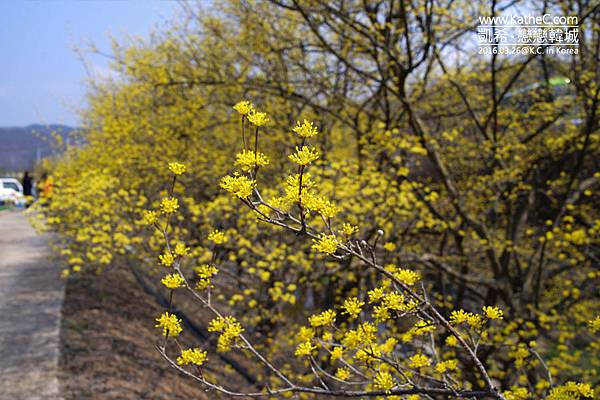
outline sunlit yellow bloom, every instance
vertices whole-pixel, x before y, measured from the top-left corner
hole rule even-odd
[[[155,327],[162,328],[163,332],[163,336],[174,337],[178,336],[182,330],[181,325],[181,320],[177,318],[174,314],[170,314],[169,312],[165,312],[158,318],[155,320],[159,323]]]
[[[158,215],[156,211],[150,210],[144,210],[142,219],[142,223],[146,225],[151,225],[157,222],[158,218]]]
[[[338,359],[342,358],[343,354],[343,348],[340,346],[336,346],[331,350],[330,361],[332,361],[332,362]]]
[[[499,319],[503,319],[503,311],[497,307],[495,306],[485,306],[484,305],[483,310],[485,317],[486,317],[491,320]]]
[[[177,211],[179,207],[179,203],[177,198],[172,197],[168,197],[161,200],[161,212],[165,214],[173,213]]]
[[[179,175],[183,174],[186,170],[186,166],[183,164],[176,162],[170,162],[168,165],[169,170],[175,174],[175,175]]]
[[[405,284],[410,286],[413,285],[421,279],[421,275],[413,271],[406,269],[399,269],[398,271],[394,273],[394,277]]]
[[[312,352],[312,351],[316,349],[316,347],[312,345],[310,341],[306,341],[298,345],[295,352],[295,356],[299,357],[306,356],[310,356]]]
[[[243,150],[242,152],[237,154],[236,157],[235,165],[239,166],[242,171],[248,172],[252,171],[256,167],[264,166],[269,164],[269,160],[266,155],[260,152],[254,153],[254,151]]]
[[[311,121],[305,120],[301,124],[298,120],[295,128],[293,128],[293,132],[295,132],[299,136],[303,138],[310,138],[316,136],[318,133],[318,131]]]
[[[181,355],[177,359],[177,365],[184,365],[193,364],[199,366],[203,364],[207,360],[207,355],[206,351],[202,351],[197,348],[192,349],[185,349],[181,351]]]
[[[228,241],[228,238],[225,233],[219,230],[215,230],[208,235],[208,239],[218,245],[220,245]]]
[[[254,111],[247,115],[248,120],[254,125],[258,127],[266,125],[269,121],[269,119],[266,113]]]
[[[239,198],[244,199],[248,198],[251,194],[257,182],[245,176],[235,175],[233,176],[226,176],[221,179],[220,186],[227,191],[233,195]]]
[[[214,287],[211,284],[211,278],[219,272],[218,268],[214,266],[206,264],[202,264],[204,265],[194,268],[198,275],[198,281],[196,285],[197,289],[203,290],[210,287]]]
[[[302,166],[306,166],[310,164],[319,158],[319,154],[314,147],[312,148],[306,146],[301,147],[303,148],[296,147],[296,153],[292,154],[288,156],[290,160]]]
[[[309,317],[309,321],[310,325],[314,327],[318,327],[330,325],[334,324],[336,319],[336,315],[335,311],[331,310],[327,310],[315,315]]]
[[[345,367],[342,367],[337,369],[335,375],[338,379],[346,381],[350,376],[350,371],[349,369]]]
[[[435,367],[435,370],[440,373],[444,373],[448,371],[452,371],[457,369],[458,361],[454,359],[450,360],[448,360],[441,362],[437,363]]]
[[[251,102],[247,101],[241,101],[239,102],[233,106],[233,109],[237,111],[238,113],[242,115],[246,115],[254,112],[254,108]]]
[[[352,297],[345,300],[343,306],[344,310],[346,310],[342,313],[350,315],[352,318],[356,318],[360,314],[362,306],[364,306],[365,303],[361,301],[357,298],[356,297]]]
[[[395,384],[394,380],[391,374],[387,371],[379,370],[376,375],[374,380],[374,384],[375,388],[388,392],[394,388]]]
[[[594,319],[589,321],[588,324],[591,331],[595,333],[596,332],[600,331],[600,316],[598,316]]]
[[[161,264],[167,267],[171,267],[174,262],[175,258],[173,254],[169,250],[165,250],[164,254],[159,255],[159,259]]]
[[[359,229],[358,226],[354,226],[350,224],[346,223],[345,222],[342,226],[341,232],[346,235],[348,236],[353,235],[353,234],[358,232]]]
[[[184,283],[185,282],[183,278],[180,274],[176,273],[177,274],[170,274],[164,277],[161,281],[161,283],[165,286],[170,289],[175,289],[181,287]]]
[[[314,245],[313,243],[312,248],[320,252],[331,255],[335,253],[338,247],[339,243],[335,235],[323,235],[317,240],[313,239]]]
[[[430,366],[431,362],[425,355],[421,354],[417,354],[409,358],[410,362],[409,363],[409,367],[416,368],[414,369]]]
[[[208,331],[211,332],[219,332],[220,334],[217,344],[217,350],[220,352],[224,352],[230,350],[231,346],[235,340],[244,330],[240,323],[232,316],[224,317],[218,317],[212,320],[209,324]]]
[[[184,243],[180,242],[179,241],[176,245],[174,250],[175,254],[179,255],[180,256],[187,256],[189,253],[189,248],[186,247]]]

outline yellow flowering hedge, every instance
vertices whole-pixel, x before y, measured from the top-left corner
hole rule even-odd
[[[201,370],[212,359],[205,352],[238,350],[256,363],[261,395],[284,396],[371,396],[392,395],[408,399],[453,395],[480,398],[593,398],[599,378],[598,302],[600,223],[598,188],[600,184],[597,69],[592,58],[545,59],[542,66],[534,60],[514,58],[497,63],[474,55],[457,68],[448,66],[441,31],[459,44],[466,26],[451,15],[473,13],[471,2],[453,2],[450,11],[440,5],[413,4],[401,13],[396,2],[381,2],[379,9],[362,2],[224,2],[215,14],[197,13],[188,4],[186,16],[146,42],[115,44],[113,68],[120,78],[96,83],[90,92],[88,109],[84,113],[84,146],[70,148],[52,171],[56,184],[53,196],[38,208],[48,227],[61,233],[60,249],[73,272],[131,265],[163,286],[164,293],[178,305],[179,292],[189,292],[213,321],[205,328],[217,338],[215,349],[177,349],[177,336],[186,332],[170,309],[156,319],[164,337],[156,343],[174,367],[186,372],[205,386],[233,395],[233,390]],[[422,14],[433,16],[430,34],[411,36]],[[546,74],[569,77],[555,90]],[[563,9],[591,16],[567,1]],[[412,43],[411,47],[394,48],[394,43]],[[586,43],[592,53],[597,37]]]

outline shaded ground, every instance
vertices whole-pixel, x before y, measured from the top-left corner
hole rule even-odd
[[[87,272],[71,278],[67,282],[61,334],[61,387],[66,399],[202,399],[213,398],[212,394],[206,395],[192,379],[186,378],[167,365],[154,348],[158,336],[154,324],[154,318],[164,311],[152,297],[142,291],[134,280],[131,273],[123,268],[104,271],[100,277]]]
[[[64,282],[60,280],[57,267],[51,258],[46,235],[37,235],[21,212],[4,210],[0,215],[0,399],[15,400],[60,399],[59,386],[57,377],[59,353],[59,331]]]

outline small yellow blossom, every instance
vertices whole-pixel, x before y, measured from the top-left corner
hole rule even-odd
[[[397,246],[394,243],[390,242],[386,242],[383,247],[384,247],[385,250],[391,252],[395,250]]]
[[[328,235],[322,234],[319,240],[312,239],[314,243],[311,247],[316,250],[325,254],[331,255],[335,253],[338,247],[339,243],[335,235]]]
[[[288,156],[291,161],[297,163],[298,165],[305,166],[310,165],[311,163],[319,158],[319,154],[314,147],[312,148],[306,146],[301,147],[303,148],[296,147],[296,153],[292,154]]]
[[[512,387],[511,390],[503,392],[503,394],[507,400],[526,400],[530,398],[529,395],[530,395],[527,389],[526,388]]]
[[[192,349],[186,349],[181,351],[181,355],[177,359],[177,365],[184,365],[193,364],[199,366],[203,364],[207,360],[207,355],[206,351],[202,351],[197,348]]]
[[[269,121],[269,119],[266,113],[254,111],[247,115],[248,120],[254,125],[258,127],[266,125]]]
[[[336,346],[331,350],[330,361],[332,362],[338,359],[342,358],[343,354],[343,348],[340,346]]]
[[[448,360],[437,363],[435,367],[435,370],[440,373],[444,373],[448,371],[452,371],[456,370],[458,363],[458,361],[454,359],[450,360]]]
[[[211,284],[211,278],[219,272],[218,268],[214,266],[206,264],[204,264],[195,268],[196,273],[197,272],[199,280],[196,286],[198,289],[203,290],[209,287],[213,287]]]
[[[415,369],[429,366],[432,362],[427,357],[422,354],[417,354],[409,358],[410,362],[409,367],[415,368]]]
[[[354,226],[350,224],[346,223],[345,222],[342,226],[341,232],[346,235],[349,236],[354,235],[352,234],[357,233],[359,229],[358,226]]]
[[[485,306],[484,305],[483,310],[485,317],[491,320],[499,319],[503,319],[503,311],[497,307],[493,306]]]
[[[163,332],[163,336],[174,337],[178,336],[182,330],[181,325],[181,320],[177,318],[174,314],[170,314],[169,312],[165,312],[158,318],[155,320],[159,323],[154,327],[162,328]]]
[[[173,213],[177,211],[179,207],[179,203],[177,198],[172,197],[169,197],[162,199],[160,207],[161,207],[161,212],[165,214]]]
[[[212,320],[209,324],[208,331],[211,332],[219,332],[220,334],[217,344],[217,351],[222,352],[230,350],[232,344],[235,340],[244,330],[240,323],[232,316],[228,316],[226,317],[218,317]]]
[[[245,176],[236,175],[232,176],[226,176],[222,178],[220,183],[220,187],[224,189],[233,195],[239,198],[244,199],[248,198],[251,195],[252,191],[256,185],[256,181],[253,180]]]
[[[549,400],[579,400],[583,398],[594,398],[594,391],[589,384],[573,382],[574,381],[569,381],[563,385],[553,388],[550,392],[547,398]]]
[[[316,327],[326,326],[334,324],[336,319],[336,315],[335,311],[331,310],[327,310],[315,315],[309,317],[309,322],[311,326]]]
[[[180,256],[187,256],[189,253],[189,248],[186,247],[184,243],[180,242],[179,241],[176,245],[174,250],[175,254],[179,255]]]
[[[445,344],[451,347],[454,347],[458,345],[458,339],[454,336],[448,336],[445,341]]]
[[[316,136],[318,133],[318,131],[311,121],[305,120],[301,124],[298,120],[295,128],[293,128],[293,132],[295,132],[299,136],[303,138],[310,138]]]
[[[260,152],[255,153],[254,151],[243,150],[242,152],[237,154],[236,157],[235,165],[239,166],[242,171],[248,172],[252,171],[256,167],[264,166],[269,164],[269,160],[266,155]]]
[[[298,345],[295,352],[295,356],[299,357],[306,356],[310,356],[312,352],[312,351],[316,349],[316,347],[312,345],[310,341],[306,341]]]
[[[251,102],[247,101],[241,101],[239,102],[233,106],[233,109],[237,111],[240,114],[244,116],[254,112],[254,108]]]
[[[421,276],[417,273],[413,271],[406,269],[399,269],[398,271],[394,273],[394,277],[405,284],[410,286],[413,285],[421,279]]]
[[[338,368],[335,374],[336,377],[341,380],[345,381],[349,378],[351,374],[349,369],[345,367],[340,367],[342,368]]]
[[[228,238],[225,233],[219,230],[215,230],[208,235],[208,240],[213,242],[217,245],[220,245],[228,241]]]
[[[181,287],[184,283],[185,282],[182,276],[178,274],[169,274],[162,279],[161,282],[164,286],[170,289],[175,289]]]
[[[161,264],[167,267],[171,267],[174,262],[175,258],[173,254],[168,250],[164,250],[166,251],[162,254],[158,256]]]
[[[186,166],[183,164],[176,162],[170,162],[168,165],[169,170],[176,175],[180,175],[183,174],[186,170]]]
[[[394,380],[391,374],[387,371],[379,370],[376,375],[374,380],[374,384],[375,388],[388,392],[394,388],[395,384]]]
[[[373,289],[368,292],[369,300],[369,304],[380,301],[384,296],[384,290],[381,286],[377,288]]]
[[[360,314],[362,306],[364,306],[365,303],[361,301],[357,298],[356,297],[352,297],[345,300],[343,306],[344,310],[343,314],[348,314],[350,317],[355,318]]]
[[[150,210],[144,210],[142,218],[142,223],[146,225],[152,225],[157,222],[158,218],[158,215],[156,211]]]

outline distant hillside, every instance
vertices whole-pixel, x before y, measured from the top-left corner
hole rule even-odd
[[[34,166],[36,162],[43,158],[59,153],[54,144],[55,142],[50,133],[54,132],[62,137],[67,142],[69,134],[76,130],[76,128],[63,125],[46,125],[34,124],[24,127],[0,127],[0,172],[15,172],[30,169]]]

